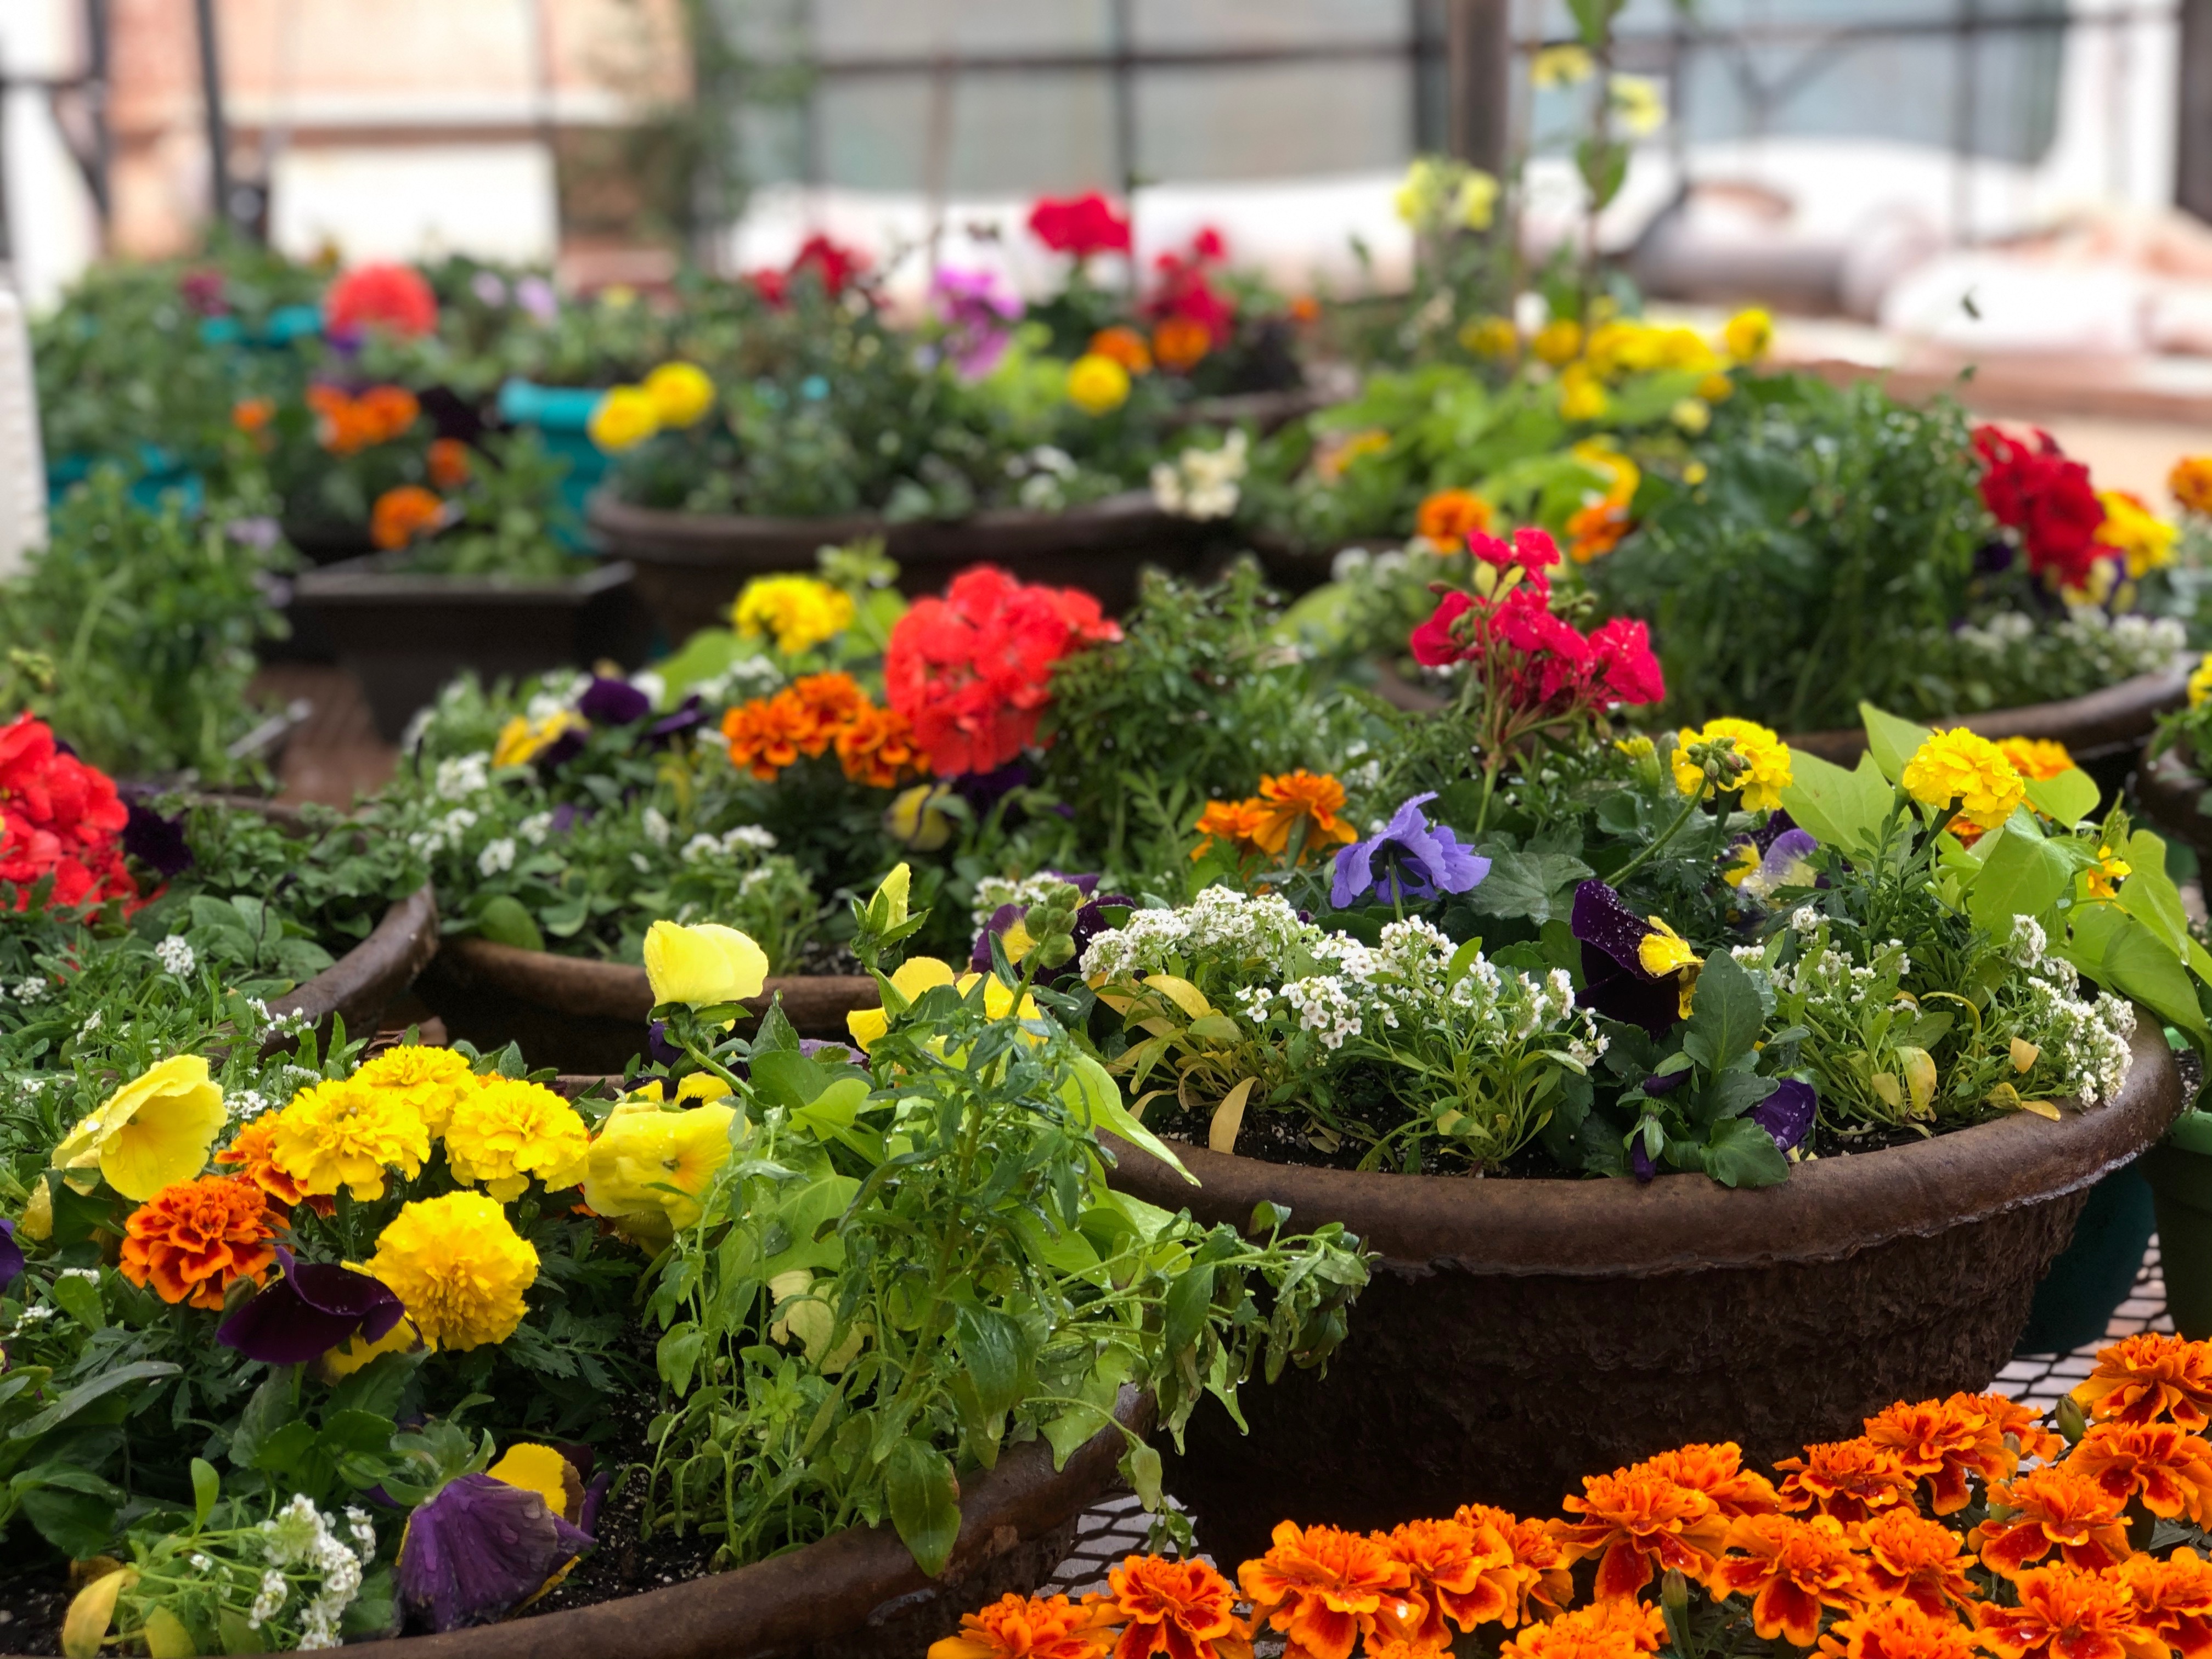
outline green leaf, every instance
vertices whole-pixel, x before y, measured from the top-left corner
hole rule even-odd
[[[2094,904],[2076,907],[2069,938],[2060,953],[2103,988],[2139,1001],[2205,1045],[2212,1047],[2212,1036],[2189,975],[2171,948],[2148,928],[2112,905]]]
[[[1069,1106],[1087,1109],[1091,1127],[1109,1132],[1146,1151],[1176,1171],[1192,1186],[1200,1184],[1170,1149],[1131,1114],[1123,1103],[1120,1087],[1097,1060],[1085,1054],[1075,1056],[1073,1076],[1060,1087],[1060,1098]]]
[[[130,1385],[178,1375],[181,1368],[167,1362],[138,1361],[104,1373],[70,1390],[58,1400],[10,1431],[10,1441],[31,1439],[63,1423],[100,1398]]]
[[[886,1492],[893,1525],[923,1571],[933,1578],[942,1572],[957,1540],[960,1522],[957,1486],[950,1462],[940,1453],[921,1441],[909,1437],[901,1439],[891,1449],[886,1471]]]
[[[2026,797],[2033,806],[2063,827],[2070,830],[2094,811],[2102,796],[2095,781],[2078,768],[2074,768],[2047,780],[2028,780],[2026,783]]]
[[[2115,899],[2120,908],[2160,937],[2179,957],[2191,957],[2193,941],[2180,896],[2166,869],[2165,841],[2149,830],[2136,830],[2120,854],[2130,866],[2131,873],[2119,884]]]
[[[214,1467],[204,1460],[197,1457],[191,1461],[190,1470],[194,1495],[195,1526],[204,1528],[220,1494],[220,1477]]]
[[[74,1275],[57,1278],[48,1292],[53,1302],[88,1329],[95,1331],[105,1328],[106,1321],[99,1284]]]
[[[321,1425],[319,1440],[335,1456],[348,1454],[381,1454],[387,1451],[397,1425],[390,1419],[371,1413],[349,1410],[327,1413]]]
[[[794,1048],[781,1048],[753,1054],[750,1068],[750,1082],[766,1103],[794,1109],[808,1105],[828,1087],[841,1068],[809,1058]]]
[[[1905,763],[1931,733],[1929,728],[1891,714],[1864,701],[1858,705],[1869,740],[1869,750],[1884,775],[1892,784],[1899,783]]]
[[[1723,1072],[1753,1050],[1764,1024],[1764,1010],[1757,987],[1747,971],[1725,949],[1717,949],[1709,955],[1697,981],[1692,1014],[1684,1030],[1683,1049],[1709,1073]]]
[[[91,1493],[41,1486],[21,1492],[18,1499],[22,1513],[46,1541],[75,1560],[102,1553],[116,1528],[117,1504]]]
[[[956,1315],[956,1340],[962,1366],[974,1386],[981,1411],[989,1415],[1010,1410],[1021,1400],[1024,1354],[1021,1328],[1012,1318],[996,1308],[961,1306]]]
[[[1794,820],[1820,843],[1848,853],[1870,851],[1876,847],[1894,802],[1894,792],[1870,756],[1863,755],[1856,769],[1848,770],[1802,750],[1791,751],[1792,783],[1782,789],[1782,804]]]
[[[279,1474],[295,1473],[316,1444],[317,1434],[313,1425],[302,1419],[295,1419],[257,1440],[251,1468]]]
[[[1163,1501],[1163,1460],[1158,1449],[1146,1443],[1140,1443],[1128,1448],[1121,1461],[1122,1472],[1147,1511],[1158,1511]]]
[[[1492,854],[1492,869],[1481,883],[1464,896],[1463,902],[1474,914],[1510,918],[1525,918],[1538,926],[1571,912],[1574,887],[1594,874],[1590,866],[1571,854],[1502,850]]]
[[[1176,1357],[1195,1344],[1204,1329],[1213,1292],[1215,1268],[1209,1263],[1189,1266],[1169,1289],[1162,1302],[1164,1363],[1173,1365]]]
[[[695,1322],[684,1321],[672,1328],[660,1337],[656,1348],[657,1371],[679,1397],[689,1391],[691,1377],[705,1344],[707,1333]]]
[[[546,940],[538,921],[521,902],[512,895],[498,894],[483,900],[477,913],[478,932],[488,940],[522,949],[544,951]]]
[[[1771,1186],[1787,1180],[1790,1165],[1767,1131],[1748,1118],[1733,1116],[1716,1122],[1703,1149],[1703,1159],[1708,1176],[1729,1188]]]
[[[2070,884],[2073,866],[2062,850],[2050,842],[2006,827],[1992,833],[1995,844],[1983,859],[1966,896],[1969,917],[2002,944],[2009,938],[2014,917],[2040,916],[2054,906]]]

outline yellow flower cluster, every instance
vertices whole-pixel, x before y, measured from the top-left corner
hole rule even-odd
[[[2188,706],[2192,708],[2202,707],[2212,695],[2212,653],[2207,653],[2191,673],[2187,686]]]
[[[1900,781],[1911,798],[1939,811],[1958,802],[1959,816],[1982,830],[1991,830],[2002,825],[2025,798],[2025,785],[2019,773],[1997,744],[1963,727],[1931,734],[1907,761]]]
[[[779,651],[793,655],[834,638],[850,626],[855,614],[853,601],[844,591],[812,577],[785,574],[756,578],[747,583],[732,606],[732,621],[736,632],[748,639],[772,636]]]
[[[1669,416],[1692,435],[1710,424],[1711,405],[1729,398],[1735,389],[1728,368],[1759,361],[1771,346],[1772,320],[1766,312],[1754,309],[1740,313],[1726,324],[1716,344],[1689,327],[1656,325],[1633,319],[1605,316],[1588,326],[1567,318],[1547,322],[1530,343],[1534,357],[1559,370],[1560,413],[1577,424],[1603,421],[1611,411],[1610,386],[1626,376],[1666,371],[1688,371],[1699,375],[1693,396],[1678,400]]]
[[[2098,492],[2106,516],[2095,536],[2098,542],[2124,555],[2129,576],[2135,580],[2172,562],[2179,531],[2151,513],[2141,498],[2127,491],[2108,490]]]
[[[352,1078],[319,1081],[297,1094],[276,1119],[271,1143],[271,1162],[307,1196],[327,1196],[343,1188],[357,1200],[374,1200],[383,1197],[386,1168],[397,1168],[410,1178],[418,1175],[429,1153],[431,1137],[418,1111],[404,1099]]]
[[[457,1180],[483,1186],[493,1199],[505,1202],[521,1196],[535,1176],[550,1191],[575,1186],[581,1181],[588,1143],[582,1120],[564,1098],[540,1084],[501,1077],[488,1079],[456,1104],[443,1136],[448,1166]]]
[[[614,386],[600,398],[589,420],[587,430],[595,445],[612,453],[637,446],[663,429],[680,429],[694,425],[712,409],[716,395],[713,382],[704,371],[689,362],[670,362],[653,369],[641,385]]]
[[[1733,738],[1734,750],[1747,767],[1734,787],[1741,789],[1744,810],[1767,812],[1780,808],[1782,790],[1793,781],[1790,751],[1774,731],[1753,722],[1735,718],[1710,720],[1701,729],[1680,728],[1672,764],[1677,785],[1684,794],[1714,793],[1718,790],[1686,754],[1692,745]]]
[[[367,1269],[399,1297],[428,1346],[464,1350],[501,1342],[511,1335],[527,1311],[523,1293],[536,1279],[539,1261],[535,1249],[515,1232],[499,1202],[472,1192],[457,1192],[407,1204],[381,1234]]]

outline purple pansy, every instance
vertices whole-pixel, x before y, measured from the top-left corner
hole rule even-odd
[[[946,269],[938,271],[931,293],[947,329],[945,343],[946,356],[961,378],[971,380],[988,376],[1001,360],[1012,337],[1011,325],[1024,314],[1023,302],[1004,279],[993,270]]]
[[[217,1327],[217,1340],[258,1361],[278,1366],[307,1363],[356,1335],[371,1344],[387,1336],[405,1313],[401,1299],[376,1279],[336,1264],[299,1263],[289,1249],[276,1250],[283,1276],[237,1308]]]
[[[644,691],[622,679],[596,675],[577,701],[577,712],[594,724],[629,725],[645,718],[651,711],[652,701]]]
[[[1340,850],[1336,856],[1331,903],[1342,909],[1367,898],[1389,904],[1407,898],[1425,900],[1440,893],[1468,892],[1487,877],[1492,860],[1471,851],[1447,826],[1432,823],[1420,809],[1437,794],[1430,791],[1404,801],[1386,826],[1375,836]]]
[[[1786,1154],[1804,1143],[1813,1126],[1818,1107],[1818,1094],[1811,1084],[1794,1079],[1783,1079],[1772,1093],[1750,1110],[1749,1118],[1768,1132],[1778,1149]]]
[[[12,1220],[0,1218],[0,1289],[4,1289],[23,1273],[26,1263],[25,1253],[16,1237],[16,1224]]]
[[[1759,829],[1739,836],[1731,844],[1726,879],[1753,901],[1761,902],[1783,887],[1811,887],[1820,880],[1808,862],[1819,844],[1810,833],[1796,825],[1786,811],[1776,811]],[[1759,855],[1756,864],[1748,860],[1753,852]]]
[[[185,837],[185,815],[181,812],[173,818],[165,817],[135,800],[128,804],[128,817],[120,839],[125,854],[158,872],[164,878],[173,878],[191,866],[195,860]]]
[[[500,1620],[596,1540],[552,1510],[542,1493],[480,1474],[459,1476],[413,1512],[407,1523],[396,1567],[396,1587],[409,1619],[440,1632]]]
[[[507,283],[499,273],[487,269],[478,270],[471,276],[470,284],[471,292],[481,303],[490,307],[502,307],[507,304],[509,295]]]
[[[835,1041],[800,1038],[799,1047],[801,1055],[811,1060],[818,1060],[826,1064],[860,1065],[862,1056],[850,1045]]]
[[[705,724],[707,718],[701,696],[693,692],[675,709],[656,720],[647,727],[644,735],[649,746],[660,746]]]
[[[593,816],[592,809],[579,807],[570,803],[563,802],[556,805],[551,809],[550,829],[550,833],[556,836],[565,836],[570,833],[579,823],[589,820]]]
[[[985,813],[1011,793],[1030,783],[1033,775],[1026,763],[1018,758],[990,772],[965,774],[951,781],[951,787],[979,816]]]
[[[1577,885],[1571,921],[1572,935],[1582,943],[1584,986],[1580,1000],[1611,1019],[1640,1025],[1657,1037],[1680,1022],[1681,983],[1678,973],[1654,976],[1642,966],[1640,945],[1659,931],[1632,912],[1611,886],[1592,878]]]

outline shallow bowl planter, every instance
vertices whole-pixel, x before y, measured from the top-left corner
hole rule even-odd
[[[800,520],[685,513],[634,506],[603,489],[592,497],[586,519],[594,536],[608,553],[635,566],[641,595],[672,645],[698,629],[726,623],[731,605],[747,579],[770,573],[811,570],[818,548],[879,536],[901,567],[900,586],[910,596],[938,592],[957,570],[977,562],[1000,564],[1024,580],[1085,588],[1116,614],[1134,601],[1139,570],[1147,564],[1183,574],[1197,569],[1213,527],[1162,512],[1146,492],[1128,492],[1062,513],[995,508],[958,520],[888,522],[873,514]]]
[[[1382,1256],[1326,1377],[1296,1370],[1244,1401],[1251,1435],[1196,1419],[1168,1480],[1218,1560],[1256,1553],[1280,1517],[1368,1528],[1480,1500],[1546,1515],[1586,1476],[1686,1442],[1736,1440],[1759,1463],[1859,1432],[1862,1418],[1894,1401],[1986,1387],[2012,1354],[2039,1278],[2067,1243],[2092,1184],[2156,1140],[2180,1108],[2180,1077],[2156,1019],[2143,1016],[2120,1098],[2056,1122],[2022,1114],[1901,1147],[1808,1163],[1769,1189],[1732,1191],[1695,1174],[1632,1180],[1472,1179],[1294,1167],[1177,1147],[1201,1188],[1134,1148],[1117,1145],[1116,1188],[1209,1223],[1245,1224],[1262,1199],[1287,1206],[1296,1229],[1339,1220]]]
[[[2212,860],[2212,817],[2206,816],[2201,805],[2212,785],[2175,750],[2169,750],[2139,767],[2136,779],[2136,796],[2145,817],[2156,827],[2196,850],[2201,860]]]
[[[415,988],[422,1000],[445,1023],[448,1034],[488,1051],[515,1041],[532,1067],[550,1066],[568,1073],[619,1074],[631,1058],[643,1051],[653,995],[643,967],[523,949],[471,936],[447,939]],[[763,997],[749,1005],[762,1011],[779,995],[786,1014],[802,1036],[845,1041],[847,1012],[881,1006],[878,986],[866,975],[772,977]]]
[[[958,1627],[959,1617],[1011,1591],[1027,1595],[1045,1581],[1067,1553],[1079,1514],[1109,1488],[1126,1441],[1110,1426],[1075,1450],[1057,1472],[1042,1442],[1010,1448],[993,1469],[963,1491],[961,1529],[944,1577],[928,1579],[890,1528],[854,1528],[752,1565],[592,1606],[532,1613],[495,1626],[348,1645],[357,1659],[913,1659]],[[1124,1387],[1115,1415],[1139,1435],[1149,1432],[1154,1417],[1150,1396]]]
[[[631,590],[633,570],[617,560],[568,577],[517,580],[412,573],[401,568],[404,555],[384,554],[345,561],[300,574],[292,605],[318,627],[341,663],[361,679],[380,736],[397,742],[416,710],[434,702],[440,690],[460,671],[472,668],[487,680],[613,659],[628,668],[643,661],[650,642],[648,623]]]
[[[428,884],[391,906],[368,936],[289,995],[271,1001],[271,1012],[307,1014],[317,1030],[327,1032],[333,1016],[342,1018],[350,1036],[374,1034],[386,1009],[398,1000],[439,951],[439,922],[433,889]]]
[[[1993,740],[2015,737],[2056,740],[2064,744],[2078,763],[2130,756],[2154,729],[2158,715],[2183,705],[2186,696],[2187,672],[2180,671],[2138,676],[2077,698],[1948,717],[1930,723],[1946,727],[1962,726]],[[1791,734],[1786,740],[1793,746],[1842,765],[1853,765],[1867,744],[1863,728]]]

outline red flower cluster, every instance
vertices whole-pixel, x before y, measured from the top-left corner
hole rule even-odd
[[[1119,640],[1121,629],[1103,614],[1095,598],[1076,590],[1021,584],[1002,568],[980,564],[957,575],[943,597],[917,600],[891,630],[884,659],[887,702],[906,720],[940,777],[990,771],[1014,759],[1030,742],[1048,697],[1052,665],[1089,643]]]
[[[864,252],[840,245],[818,232],[807,237],[784,270],[764,269],[751,273],[748,279],[766,302],[779,308],[787,303],[792,282],[810,270],[820,283],[827,296],[836,301],[867,270],[871,260]]]
[[[2095,539],[2106,515],[2084,465],[2067,458],[2046,432],[2036,430],[2034,449],[1992,426],[1984,424],[1972,433],[1973,448],[1987,466],[1980,483],[1984,503],[2000,523],[2020,532],[2032,573],[2054,578],[2061,589],[2087,586],[2096,561],[2112,553]]]
[[[1468,536],[1469,550],[1478,562],[1478,592],[1447,591],[1430,619],[1413,630],[1408,644],[1417,661],[1432,666],[1458,662],[1481,664],[1517,711],[1553,715],[1599,708],[1606,703],[1653,704],[1664,699],[1664,682],[1643,622],[1613,617],[1586,635],[1549,610],[1551,590],[1543,572],[1559,562],[1559,553],[1548,532],[1525,527],[1516,532],[1511,543],[1477,532]]]
[[[1104,196],[1094,191],[1072,198],[1040,198],[1033,205],[1027,222],[1030,231],[1050,249],[1083,259],[1101,252],[1128,252],[1132,246],[1130,221]]]
[[[326,328],[333,333],[355,332],[376,325],[405,337],[428,335],[438,326],[438,304],[428,281],[411,267],[393,264],[370,264],[355,268],[335,279],[325,295],[324,307]]]
[[[1236,317],[1235,300],[1213,288],[1208,269],[1225,260],[1225,245],[1218,232],[1208,226],[1196,233],[1186,253],[1164,252],[1156,258],[1156,289],[1145,307],[1146,314],[1158,324],[1175,319],[1205,328],[1209,346],[1216,350],[1229,343]]]
[[[53,877],[49,902],[56,906],[96,905],[118,897],[134,906],[138,894],[124,861],[119,838],[129,816],[109,777],[58,749],[50,727],[27,713],[0,730],[0,881],[14,890],[9,902],[17,911],[28,908],[28,889],[44,877]]]

